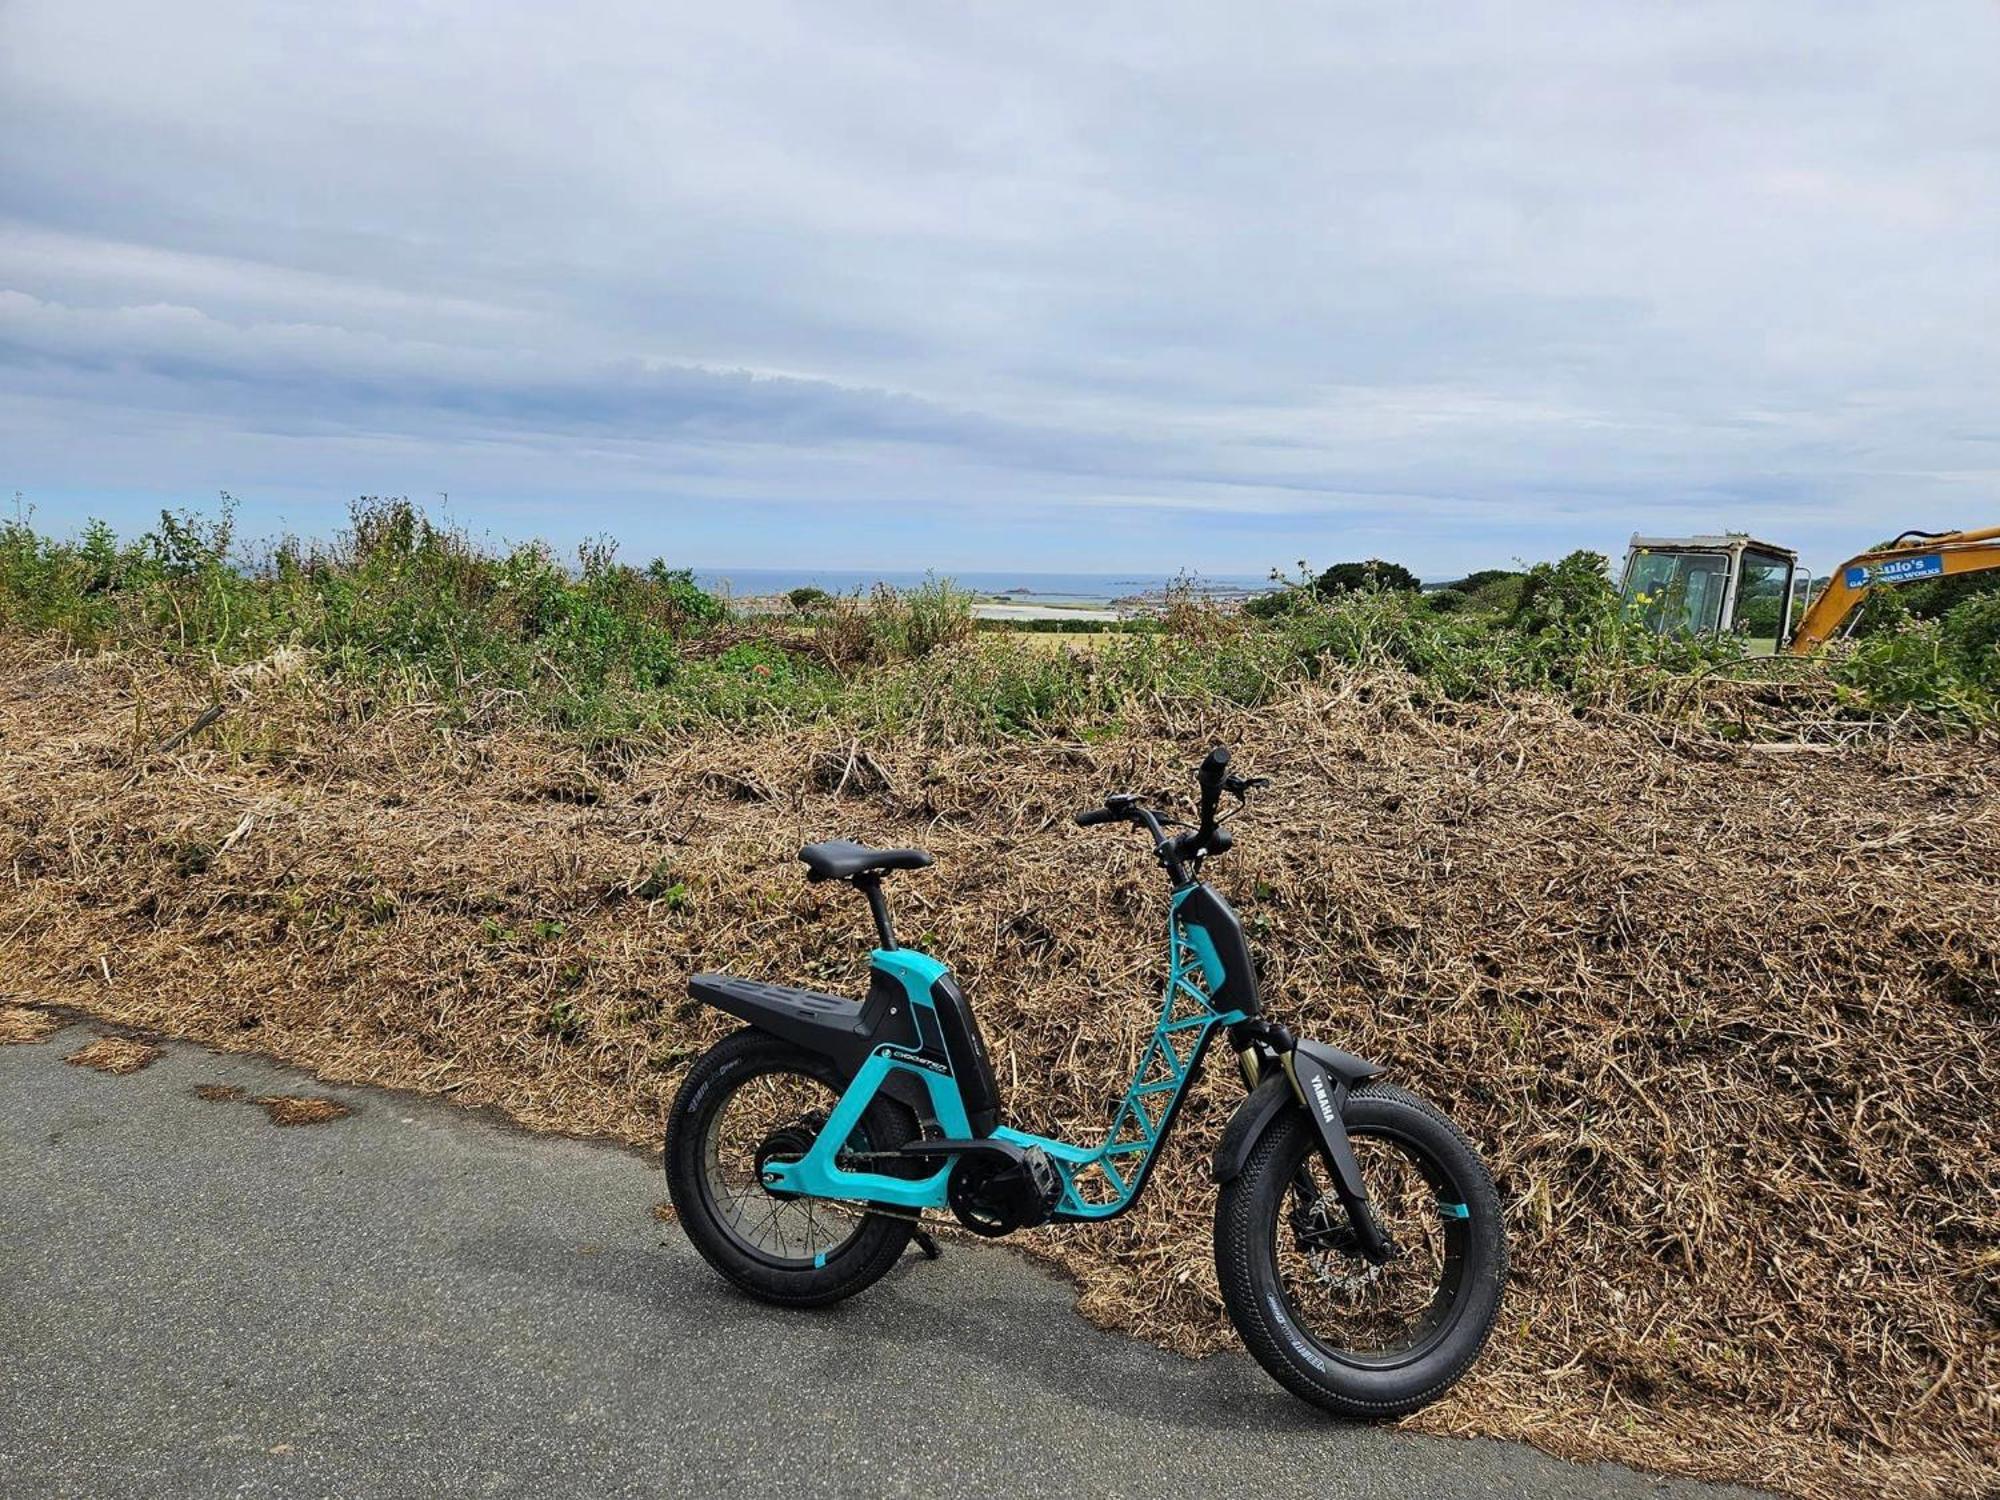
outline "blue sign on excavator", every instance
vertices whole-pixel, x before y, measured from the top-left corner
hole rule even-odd
[[[1901,558],[1877,564],[1855,563],[1845,569],[1844,580],[1848,588],[1857,589],[1879,584],[1898,584],[1943,576],[1943,556],[1934,553],[1916,557]]]

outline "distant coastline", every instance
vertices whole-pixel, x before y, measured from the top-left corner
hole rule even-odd
[[[1129,617],[1164,599],[1170,589],[1179,586],[1218,602],[1238,601],[1269,589],[1268,579],[1236,575],[1118,573],[1102,574],[1022,571],[722,567],[698,567],[693,570],[699,586],[741,602],[768,599],[808,586],[837,595],[870,592],[878,583],[901,589],[917,587],[930,578],[947,579],[976,597],[975,614],[989,619],[1104,619]]]

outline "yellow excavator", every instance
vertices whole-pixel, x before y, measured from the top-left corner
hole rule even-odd
[[[1799,566],[1797,552],[1740,533],[1676,538],[1632,537],[1620,589],[1627,609],[1662,632],[1681,628],[1694,633],[1735,633],[1745,637],[1752,652],[1809,655],[1835,636],[1871,590],[2000,568],[2000,527],[1940,533],[1907,531],[1886,547],[1853,557],[1828,576],[1816,593],[1811,575]]]

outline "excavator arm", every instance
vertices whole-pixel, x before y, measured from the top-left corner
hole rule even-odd
[[[1833,573],[1826,587],[1806,612],[1786,648],[1795,657],[1810,654],[1830,640],[1858,605],[1875,588],[2000,568],[2000,527],[1936,534],[1908,532],[1884,549],[1855,556]]]

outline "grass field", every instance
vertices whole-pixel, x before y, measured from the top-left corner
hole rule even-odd
[[[1072,650],[1093,651],[1105,643],[1116,640],[1116,636],[1104,632],[1004,630],[1000,633],[1010,642],[1021,647],[1044,650]]]

